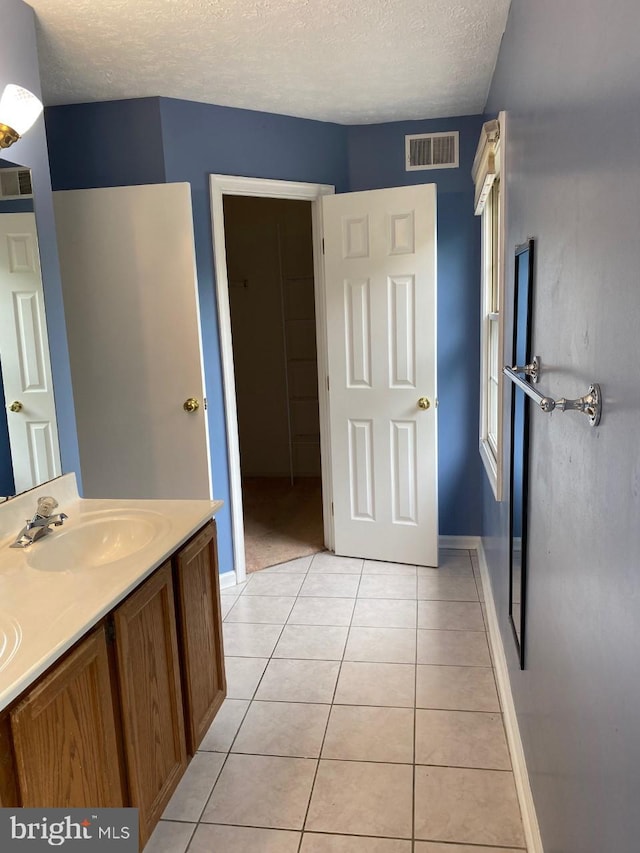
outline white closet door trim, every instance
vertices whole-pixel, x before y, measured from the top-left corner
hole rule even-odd
[[[214,262],[226,425],[234,563],[237,582],[241,583],[246,576],[239,441],[226,255],[224,221],[223,196],[228,195],[279,198],[310,201],[312,205],[312,228],[315,286],[315,298],[318,357],[321,462],[325,546],[333,548],[333,528],[331,512],[331,481],[327,377],[326,323],[322,255],[322,213],[319,201],[321,197],[335,192],[334,186],[307,183],[211,174],[210,185]]]

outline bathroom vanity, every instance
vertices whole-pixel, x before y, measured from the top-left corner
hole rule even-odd
[[[207,501],[106,501],[78,499],[74,475],[67,475],[0,506],[0,805],[79,807],[133,806],[139,809],[141,846],[145,844],[226,694],[214,515],[223,503]],[[69,519],[23,550],[9,548],[27,517],[32,514],[39,496],[52,494]]]

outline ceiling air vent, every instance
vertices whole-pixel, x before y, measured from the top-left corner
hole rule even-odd
[[[0,199],[15,199],[29,197],[33,195],[30,169],[0,169]]]
[[[409,135],[405,136],[406,156],[406,171],[432,169],[457,168],[459,164],[458,150],[459,146],[459,131]]]

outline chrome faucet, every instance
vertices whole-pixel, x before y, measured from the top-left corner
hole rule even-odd
[[[41,497],[38,501],[37,508],[35,513],[31,520],[27,520],[25,526],[20,532],[14,543],[9,547],[16,548],[24,548],[30,545],[47,534],[52,526],[60,526],[69,517],[64,513],[60,513],[55,515],[51,515],[52,511],[59,505],[53,497]]]

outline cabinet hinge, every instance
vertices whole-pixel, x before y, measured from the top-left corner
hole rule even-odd
[[[333,517],[334,515],[334,504],[332,500],[331,505],[331,513]]]
[[[327,376],[327,389],[329,392],[330,388],[330,383],[329,376]]]
[[[322,239],[322,250],[323,256],[325,253],[325,241],[323,237]]]
[[[206,397],[204,397],[203,400],[203,404],[204,410],[207,410],[208,406],[208,402]]]
[[[115,625],[114,621],[111,619],[107,621],[105,627],[106,639],[108,643],[114,643],[116,638]]]

